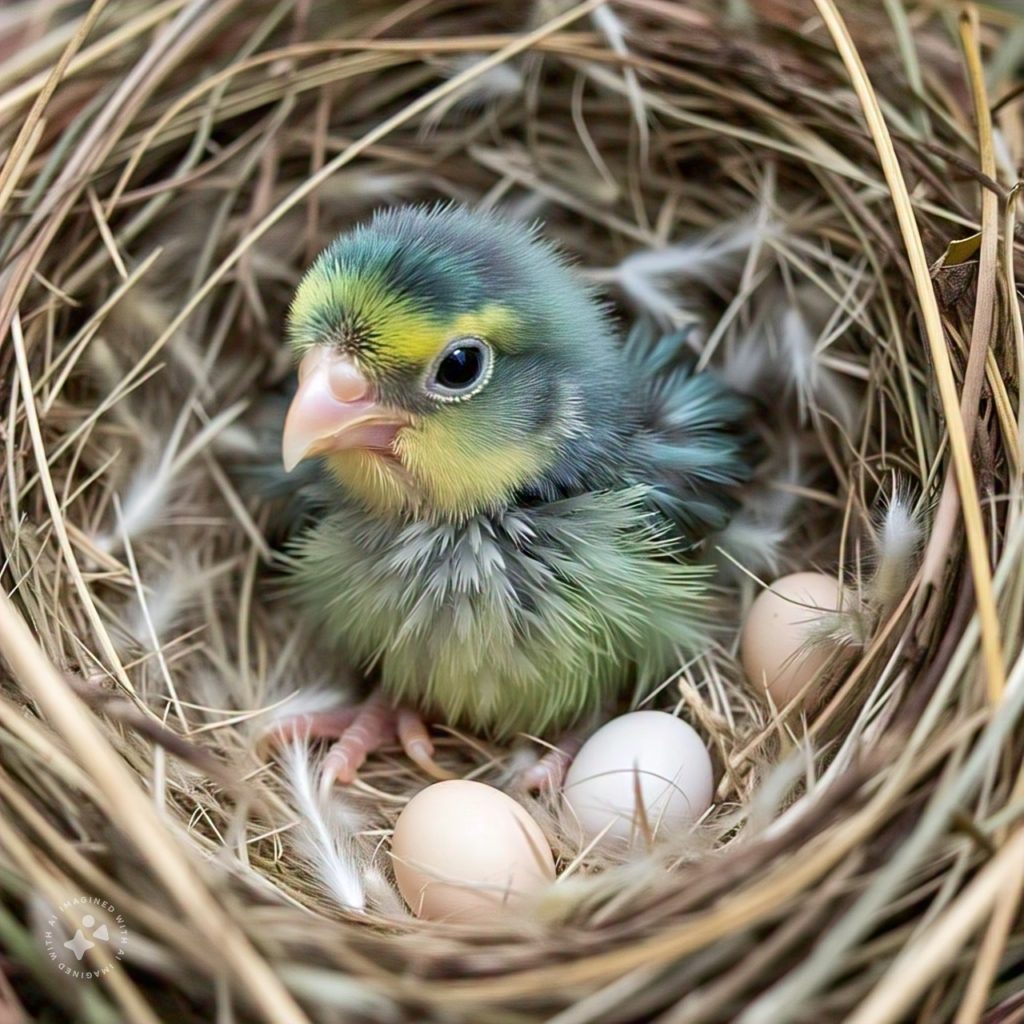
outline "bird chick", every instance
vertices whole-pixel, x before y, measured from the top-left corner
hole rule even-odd
[[[330,244],[305,275],[288,313],[288,338],[298,365],[298,385],[283,429],[283,462],[288,470],[315,458],[324,475],[311,524],[293,541],[290,556],[291,587],[326,642],[366,671],[374,695],[364,704],[307,723],[316,734],[337,736],[324,779],[349,781],[371,750],[397,735],[412,757],[430,767],[432,747],[420,714],[503,741],[518,733],[556,737],[607,709],[628,689],[641,694],[664,679],[706,637],[708,568],[698,562],[700,539],[726,525],[739,485],[750,476],[748,404],[710,373],[694,374],[681,339],[636,328],[622,341],[606,305],[536,229],[457,206],[388,209]]]

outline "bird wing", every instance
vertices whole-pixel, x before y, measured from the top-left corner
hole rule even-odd
[[[693,545],[709,533],[723,529],[736,508],[739,487],[750,478],[758,452],[750,426],[753,403],[733,390],[712,371],[697,372],[695,356],[682,332],[658,337],[642,323],[628,337],[624,350],[638,380],[639,427],[629,448],[629,477],[649,487],[649,503],[676,525],[687,542]]]

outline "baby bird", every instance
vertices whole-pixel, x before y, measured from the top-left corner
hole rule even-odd
[[[323,471],[311,523],[292,543],[289,559],[292,589],[325,640],[366,672],[374,693],[365,703],[303,720],[312,734],[336,738],[325,767],[325,785],[351,780],[369,753],[397,736],[410,757],[433,772],[432,745],[421,715],[504,741],[518,733],[558,738],[608,709],[627,691],[641,695],[666,678],[706,633],[708,568],[697,561],[701,538],[724,527],[751,466],[747,402],[710,373],[694,374],[680,338],[636,328],[622,341],[607,307],[539,231],[490,214],[449,206],[388,209],[333,242],[304,275],[288,314],[288,338],[298,364],[298,385],[282,431],[285,469],[315,457]]]

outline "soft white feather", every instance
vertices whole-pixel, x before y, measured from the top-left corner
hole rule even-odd
[[[366,896],[355,835],[366,826],[363,816],[348,805],[337,790],[326,800],[319,794],[320,759],[313,756],[309,742],[296,738],[281,751],[291,802],[298,816],[298,824],[292,832],[297,852],[310,866],[327,891],[341,907],[361,912],[366,907]]]
[[[793,289],[772,278],[767,280],[750,299],[744,323],[731,325],[720,372],[729,384],[743,393],[752,394],[783,391],[795,405],[795,420],[803,424],[822,411],[847,431],[853,428],[859,415],[857,400],[848,380],[828,363],[829,352],[849,327],[850,316],[815,284]]]
[[[783,557],[783,550],[790,533],[786,523],[743,511],[735,516],[729,524],[715,539],[716,546],[747,571],[759,576],[770,575],[774,577],[780,573]]]
[[[624,66],[622,72],[628,99],[638,131],[641,162],[646,164],[648,155],[650,135],[647,111],[642,89],[635,71],[632,67]],[[604,4],[591,13],[591,18],[595,25],[605,37],[614,52],[623,57],[629,57],[629,50],[626,41],[626,32],[623,23],[608,4]]]
[[[596,281],[617,284],[636,307],[644,311],[664,326],[679,328],[698,320],[698,306],[682,294],[680,286],[711,280],[736,263],[751,246],[756,236],[755,229],[748,220],[714,233],[662,248],[641,250],[630,254],[617,267],[591,272]]]
[[[788,372],[789,384],[796,393],[801,421],[808,422],[813,408],[825,408],[843,427],[850,428],[856,420],[857,406],[848,388],[838,374],[826,367],[821,358],[823,346],[824,317],[818,317],[805,305],[794,303],[783,306],[778,318],[776,330],[785,355],[781,368]]]
[[[139,458],[124,494],[121,507],[121,520],[117,528],[94,538],[96,545],[105,552],[119,551],[125,538],[132,539],[165,521],[173,487],[192,460],[241,414],[246,403],[235,403],[210,420],[182,447],[184,431],[195,412],[191,406],[184,407],[169,435],[160,440],[161,448],[159,456],[152,455]]]
[[[135,594],[122,611],[120,620],[127,633],[144,649],[154,650],[154,639],[162,643],[184,615],[188,612],[197,596],[210,588],[214,579],[221,573],[234,568],[234,561],[227,561],[211,567],[202,567],[194,556],[184,551],[178,551],[169,567],[152,582],[146,584],[144,596]]]
[[[767,439],[766,446],[770,454],[756,481],[744,493],[740,510],[726,528],[712,540],[714,547],[726,556],[722,567],[726,580],[752,573],[756,576],[777,576],[783,570],[785,547],[790,535],[799,503],[798,488],[803,481],[802,464],[798,441],[792,436],[780,435]]]
[[[322,204],[336,212],[362,213],[368,203],[375,205],[384,205],[414,196],[423,186],[422,177],[409,173],[376,170],[372,164],[366,169],[356,168],[333,176],[325,182],[317,192]]]
[[[873,527],[876,562],[875,570],[867,588],[868,598],[881,612],[896,604],[906,591],[914,572],[923,537],[922,512],[914,508],[906,487],[897,483]]]
[[[524,81],[522,73],[517,66],[508,62],[504,62],[484,71],[450,95],[434,105],[423,120],[421,134],[426,135],[433,131],[450,111],[480,109],[489,103],[518,96],[522,92]],[[460,54],[443,64],[447,77],[452,78],[472,68],[483,61],[487,55],[476,53]]]

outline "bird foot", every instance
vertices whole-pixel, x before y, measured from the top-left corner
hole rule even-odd
[[[521,780],[528,791],[548,793],[560,790],[563,784],[569,767],[582,745],[584,737],[577,733],[565,735],[557,747],[552,747],[535,763],[522,773]]]
[[[375,695],[354,706],[298,715],[282,723],[273,730],[272,738],[277,745],[297,737],[328,738],[336,739],[325,757],[320,784],[320,795],[327,797],[336,782],[350,785],[369,756],[396,739],[408,757],[429,775],[438,780],[450,779],[454,776],[433,761],[434,745],[419,713],[404,707],[395,708],[382,697]]]

